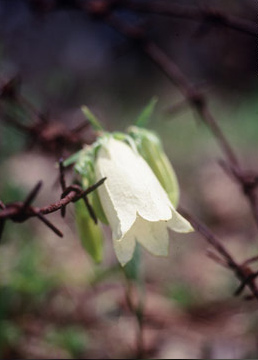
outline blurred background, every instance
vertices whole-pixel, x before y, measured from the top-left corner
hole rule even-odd
[[[36,110],[59,129],[74,129],[85,119],[80,109],[84,103],[99,117],[104,127],[111,131],[126,130],[154,95],[159,99],[149,127],[158,133],[178,176],[181,190],[181,204],[204,222],[213,230],[239,263],[258,254],[257,233],[249,205],[238,186],[225,173],[217,163],[223,156],[212,135],[186,103],[176,112],[176,105],[182,101],[182,96],[175,85],[146,57],[135,43],[125,38],[98,18],[90,16],[76,5],[78,1],[32,0],[0,0],[0,79],[1,85],[17,76],[21,97],[33,107],[33,111],[15,112],[16,119],[23,124],[33,124]],[[6,223],[0,246],[0,357],[4,359],[22,358],[27,359],[135,358],[137,351],[137,323],[127,307],[124,279],[120,272],[113,252],[109,229],[105,228],[105,257],[102,265],[95,265],[83,249],[76,232],[74,209],[70,204],[65,221],[58,213],[48,217],[66,234],[62,240],[37,220],[30,220],[22,224]],[[208,244],[196,233],[186,236],[172,233],[169,259],[154,258],[144,251],[144,275],[146,283],[144,339],[144,358],[210,358],[215,359],[258,358],[258,309],[256,301],[246,302],[232,295],[239,284],[232,273],[207,257]],[[191,82],[204,89],[212,112],[235,149],[245,169],[258,169],[258,122],[257,39],[253,36],[208,22],[132,12],[118,9],[115,14],[124,21],[145,28],[148,36],[170,55]],[[80,147],[75,142],[73,150],[62,149],[35,141],[25,132],[0,117],[0,198],[3,202],[22,201],[39,180],[43,180],[44,186],[36,201],[38,207],[57,201],[61,191],[56,182],[58,174],[56,162],[61,155],[65,157]],[[220,9],[228,14],[257,23],[258,4],[256,0],[172,1],[166,3],[200,9]],[[94,140],[94,133],[88,127],[81,135],[87,144]],[[86,6],[90,1],[80,1]]]

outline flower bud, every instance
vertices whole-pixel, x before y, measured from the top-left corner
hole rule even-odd
[[[103,256],[103,236],[102,231],[99,225],[94,223],[82,199],[75,203],[75,207],[76,221],[79,235],[83,246],[87,252],[96,263],[101,263]]]

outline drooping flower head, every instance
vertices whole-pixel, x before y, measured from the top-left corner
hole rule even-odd
[[[127,144],[111,137],[101,148],[97,155],[95,168],[96,174],[96,180],[107,177],[106,181],[98,190],[100,201],[112,230],[112,234],[115,252],[120,263],[124,265],[131,260],[135,249],[136,240],[153,254],[159,256],[164,256],[168,255],[169,238],[168,232],[168,228],[177,232],[188,232],[192,230],[190,223],[186,220],[176,211],[169,198],[159,181],[150,167],[137,150],[133,149]]]
[[[163,149],[160,141],[156,134],[147,130],[135,126],[128,129],[128,133],[102,133],[93,145],[87,147],[67,161],[66,166],[75,162],[75,168],[82,178],[82,183],[86,187],[103,178],[107,179],[89,198],[95,213],[101,222],[111,226],[114,249],[119,262],[123,266],[131,260],[134,254],[136,241],[151,253],[157,256],[168,256],[169,236],[168,229],[178,232],[187,233],[193,230],[189,222],[180,215],[176,210],[179,198],[179,187],[175,173]],[[82,242],[86,249],[96,261],[101,261],[101,252],[99,248],[101,243],[99,227],[94,230],[90,216],[82,215],[81,208],[77,216],[80,232],[87,239]]]

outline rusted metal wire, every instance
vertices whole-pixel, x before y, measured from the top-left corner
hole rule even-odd
[[[121,18],[113,10],[118,8],[144,14],[155,14],[175,18],[193,20],[202,23],[224,27],[254,36],[258,36],[258,27],[257,23],[231,15],[220,10],[209,8],[192,7],[153,0],[142,2],[138,2],[131,0],[96,0],[92,1],[74,1],[72,7],[82,11],[96,19],[107,24],[138,46],[143,52],[179,89],[184,97],[183,101],[191,106],[211,131],[226,159],[221,162],[222,167],[232,179],[237,182],[249,202],[255,220],[258,227],[258,200],[257,195],[258,173],[246,171],[241,166],[238,157],[209,108],[206,95],[200,87],[192,84],[179,67],[163,49],[153,41],[149,39],[146,29],[136,26]],[[17,82],[13,81],[4,85],[0,91],[0,102],[14,101],[28,110],[34,119],[34,123],[30,125],[25,125],[16,119],[5,114],[4,121],[27,133],[45,148],[70,146],[76,144],[79,148],[82,144],[82,139],[77,139],[81,129],[85,128],[86,124],[82,124],[73,130],[52,131],[52,121],[46,121],[28,101],[20,96],[17,90]],[[65,208],[70,202],[84,199],[87,207],[94,220],[95,215],[87,199],[87,194],[101,184],[105,179],[85,191],[79,185],[73,185],[67,188],[65,183],[62,165],[60,163],[60,180],[62,188],[61,201],[42,208],[35,208],[31,205],[41,187],[40,183],[35,187],[23,203],[4,204],[0,201],[0,237],[6,220],[22,222],[36,216],[60,236],[61,232],[46,219],[46,215],[61,209],[63,217],[65,213]],[[221,265],[231,270],[240,281],[239,288],[235,291],[236,296],[241,294],[247,286],[252,294],[248,299],[256,298],[258,301],[258,292],[255,280],[258,276],[258,272],[252,271],[249,266],[257,260],[257,256],[246,260],[242,264],[237,262],[208,227],[181,208],[181,213],[191,222],[193,226],[215,250],[217,253],[210,253],[210,257]],[[63,7],[67,8],[67,1],[52,1],[50,5],[43,1],[37,2],[37,11],[50,11],[57,10]],[[0,109],[3,112],[2,105]]]
[[[226,248],[212,231],[205,225],[190,214],[184,209],[180,208],[179,211],[185,218],[189,220],[195,230],[202,235],[207,242],[216,250],[220,257],[213,257],[213,261],[214,260],[221,265],[225,266],[232,271],[233,271],[236,277],[241,283],[235,293],[235,296],[239,296],[243,291],[245,287],[249,287],[250,290],[254,298],[258,299],[258,289],[254,281],[258,276],[258,272],[254,272],[246,265],[246,261],[244,264],[240,264],[235,261],[233,257]]]
[[[85,190],[78,185],[72,185],[64,189],[63,193],[61,196],[61,200],[41,208],[33,207],[32,204],[39,192],[42,186],[42,182],[39,182],[32,190],[24,201],[25,202],[17,202],[6,204],[1,203],[0,218],[0,235],[2,235],[5,223],[8,219],[14,222],[20,223],[24,222],[33,217],[36,217],[47,226],[56,234],[61,237],[63,236],[62,232],[52,223],[45,216],[50,214],[63,209],[72,202],[76,202],[81,199],[86,199],[88,194],[95,190],[102,185],[106,178],[103,178],[94,185],[89,187]],[[94,221],[96,221],[96,216],[90,213],[93,217]]]

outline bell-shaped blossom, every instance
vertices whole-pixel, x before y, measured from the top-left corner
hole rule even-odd
[[[124,265],[132,259],[137,241],[142,245],[151,253],[157,256],[168,256],[169,240],[168,229],[178,232],[187,233],[193,230],[189,222],[180,215],[175,209],[168,196],[150,167],[134,148],[122,141],[110,137],[103,142],[101,147],[98,152],[95,164],[95,170],[96,180],[106,177],[107,179],[102,186],[98,188],[99,197],[106,217],[112,230],[112,235],[115,252],[120,263]]]

